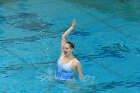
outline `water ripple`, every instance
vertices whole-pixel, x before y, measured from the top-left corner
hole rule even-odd
[[[92,34],[90,32],[86,32],[78,31],[75,30],[72,34],[78,36],[90,36]]]
[[[2,44],[6,44],[15,43],[18,42],[16,43],[21,42],[19,43],[28,42],[34,42],[42,38],[46,37],[46,35],[31,35],[33,36],[28,36],[16,38],[15,38],[1,39],[0,42]]]
[[[52,64],[56,64],[56,62],[40,62],[38,63],[34,63],[20,64],[14,64],[16,65],[12,64],[14,65],[2,66],[0,68],[0,74],[5,74],[10,71],[19,71],[21,69],[31,67],[36,68],[36,70],[38,70],[37,67],[41,65],[41,66],[46,65],[44,66]]]
[[[124,44],[116,43],[112,44],[114,45],[109,46],[105,46],[99,45],[98,48],[97,47],[95,51],[97,52],[94,52],[98,54],[94,55],[95,58],[99,58],[110,57],[122,58],[126,58],[125,54],[135,53],[133,52],[135,51],[132,51],[129,47]]]
[[[13,3],[19,1],[17,0],[0,0],[0,4]]]
[[[20,29],[30,30],[39,31],[45,29],[50,29],[48,28],[54,24],[50,23],[49,23],[45,21],[42,21],[45,19],[39,19],[37,14],[36,13],[24,12],[19,12],[14,15],[4,16],[5,17],[1,16],[0,15],[0,20],[5,21],[11,25],[15,27],[22,28]]]
[[[85,57],[85,53],[81,53],[80,55],[76,55],[80,60],[84,60],[83,59],[88,61],[91,60],[95,59],[96,58],[103,58],[112,57],[121,59],[122,58],[127,58],[127,55],[131,54],[135,55],[139,55],[140,53],[140,49],[137,47],[135,47],[131,48],[124,44],[118,43],[113,43],[112,45],[106,46],[101,45],[97,45],[97,47],[95,47],[94,51],[87,53]],[[93,53],[94,52],[94,55]]]
[[[95,92],[102,91],[107,91],[108,89],[112,89],[120,87],[124,87],[128,88],[133,87],[140,87],[140,81],[139,80],[135,80],[131,81],[123,80],[125,81],[118,81],[106,82],[95,85],[91,85],[90,87],[95,89]]]
[[[6,19],[4,16],[0,15],[0,22],[2,23],[7,20]]]

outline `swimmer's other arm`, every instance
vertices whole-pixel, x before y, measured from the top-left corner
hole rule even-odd
[[[82,67],[80,62],[78,60],[77,66],[77,70],[80,81],[81,80],[85,79],[84,78],[84,76],[82,72]]]

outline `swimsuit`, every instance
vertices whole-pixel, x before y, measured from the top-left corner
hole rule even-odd
[[[57,79],[66,80],[73,79],[73,74],[72,67],[73,59],[67,63],[66,64],[62,64],[62,58],[64,57],[61,57],[59,58],[57,63],[58,63],[57,69],[56,76]]]

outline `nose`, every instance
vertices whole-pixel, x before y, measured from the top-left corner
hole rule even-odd
[[[65,51],[67,49],[64,48],[63,50]]]

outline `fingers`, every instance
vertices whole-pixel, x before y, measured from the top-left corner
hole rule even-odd
[[[72,23],[72,26],[75,26],[76,24],[76,19],[74,19]]]
[[[76,19],[75,20],[74,18],[73,23],[76,23]]]

